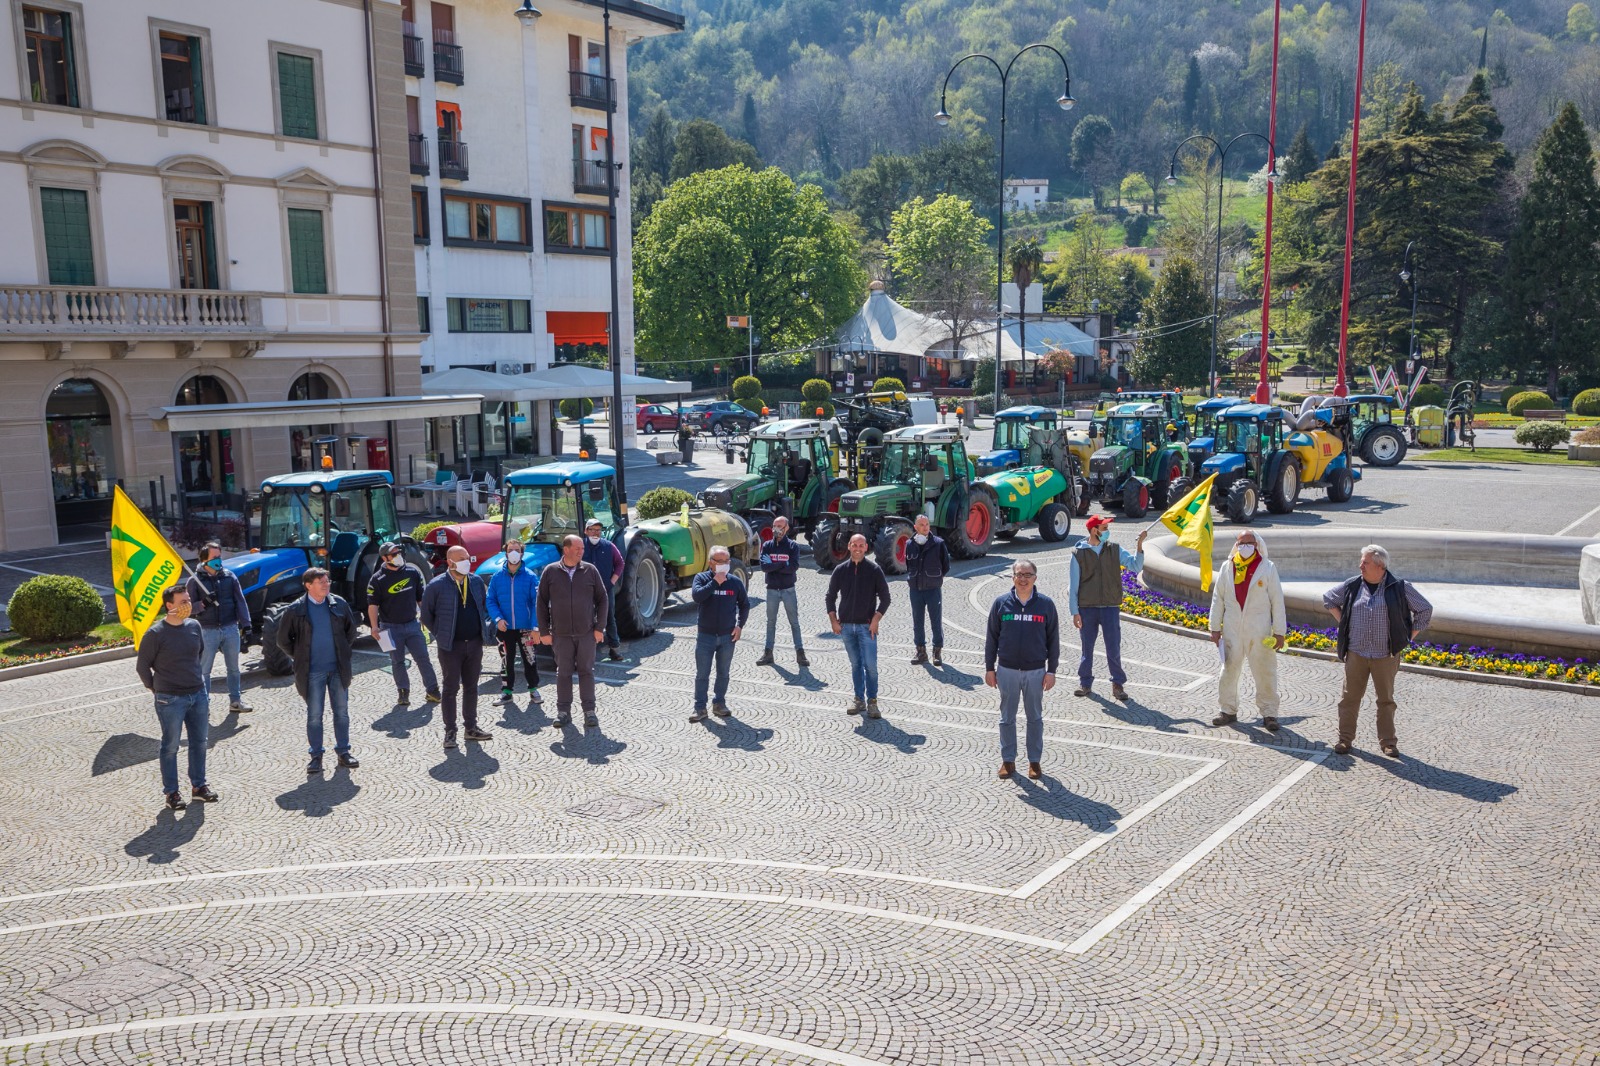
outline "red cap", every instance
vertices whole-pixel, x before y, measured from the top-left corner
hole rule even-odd
[[[1106,527],[1113,523],[1114,518],[1103,515],[1092,515],[1086,521],[1086,525],[1089,530],[1092,530]]]

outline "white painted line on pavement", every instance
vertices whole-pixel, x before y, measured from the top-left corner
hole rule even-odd
[[[39,571],[7,563],[0,563],[1,568],[36,576],[53,576],[49,572]],[[113,589],[90,582],[86,582],[99,595],[110,595],[114,593]]]
[[[1569,534],[1585,523],[1591,518],[1600,514],[1600,505],[1597,506],[1578,519],[1562,529],[1558,531],[1555,535],[1562,536]]]

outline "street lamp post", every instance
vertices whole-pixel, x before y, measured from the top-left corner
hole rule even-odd
[[[1416,242],[1413,240],[1407,244],[1404,255],[1402,269],[1399,275],[1401,281],[1409,285],[1411,292],[1411,317],[1407,360],[1415,360],[1419,358],[1416,340],[1416,328],[1418,293],[1418,286],[1411,258],[1412,248]]]
[[[1215,270],[1214,274],[1212,328],[1212,349],[1208,382],[1208,394],[1215,395],[1217,390],[1217,372],[1221,249],[1224,220],[1223,201],[1227,154],[1239,141],[1254,137],[1266,144],[1269,155],[1268,183],[1277,183],[1278,177],[1275,162],[1276,157],[1271,141],[1260,133],[1246,132],[1235,136],[1224,146],[1208,135],[1196,134],[1184,139],[1174,149],[1166,181],[1169,186],[1177,185],[1176,165],[1179,153],[1187,143],[1198,140],[1209,143],[1219,158],[1218,211]],[[1263,334],[1261,344],[1267,344],[1267,335]]]
[[[969,60],[980,59],[990,62],[1000,76],[1001,88],[998,149],[999,224],[997,228],[997,263],[995,393],[995,413],[1000,411],[1002,394],[1001,377],[1002,364],[1003,302],[1005,278],[1004,243],[1005,188],[1004,184],[1006,120],[1007,116],[1006,95],[1012,65],[1024,54],[1035,49],[1049,50],[1062,62],[1064,74],[1063,92],[1056,102],[1063,111],[1071,110],[1076,103],[1070,92],[1070,69],[1063,54],[1051,45],[1035,42],[1022,47],[1003,67],[992,57],[983,53],[971,53],[956,61],[947,72],[941,91],[941,105],[933,119],[941,126],[947,126],[951,118],[946,109],[947,92],[950,78],[960,66]],[[955,342],[959,351],[960,337]]]

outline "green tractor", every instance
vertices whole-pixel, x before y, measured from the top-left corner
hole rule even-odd
[[[785,420],[757,426],[750,433],[744,476],[720,480],[699,491],[697,505],[737,512],[748,520],[762,539],[769,539],[772,520],[781,515],[810,537],[823,514],[837,511],[837,500],[852,487],[848,480],[835,476],[833,454],[824,424],[815,420]]]
[[[1037,524],[1042,539],[1051,543],[1063,541],[1070,535],[1072,514],[1077,510],[1081,479],[1078,475],[1078,464],[1062,431],[1036,427],[1019,453],[1024,465],[998,471],[980,479],[997,495],[999,515],[994,532],[995,538],[1010,541],[1027,525]]]
[[[1117,398],[1122,403],[1136,402],[1156,404],[1162,408],[1168,421],[1174,425],[1186,438],[1189,434],[1189,423],[1190,417],[1182,392],[1167,390],[1169,391],[1120,391]]]
[[[1000,521],[999,501],[993,487],[975,479],[958,425],[920,425],[892,431],[884,437],[881,468],[877,485],[846,493],[839,501],[837,514],[823,514],[811,539],[813,557],[821,571],[828,572],[848,557],[848,542],[854,534],[863,534],[886,573],[905,573],[905,550],[916,516],[926,515],[957,559],[972,559],[986,555]]]
[[[1181,477],[1189,462],[1180,424],[1169,419],[1167,408],[1155,403],[1123,403],[1111,409],[1106,417],[1104,443],[1091,457],[1087,479],[1089,496],[1107,509],[1120,508],[1130,518],[1140,518],[1153,507],[1164,507],[1169,501],[1169,489],[1173,481]]]

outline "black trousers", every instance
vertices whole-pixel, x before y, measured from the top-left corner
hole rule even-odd
[[[496,633],[501,658],[502,688],[511,689],[515,688],[515,668],[520,654],[524,675],[529,691],[536,690],[540,680],[533,647],[523,642],[526,630],[508,629]]]
[[[457,699],[460,694],[462,718],[468,731],[478,729],[477,710],[478,690],[484,648],[481,640],[456,641],[449,651],[439,649],[437,653],[442,681],[442,712],[446,733],[454,735],[457,730]]]

